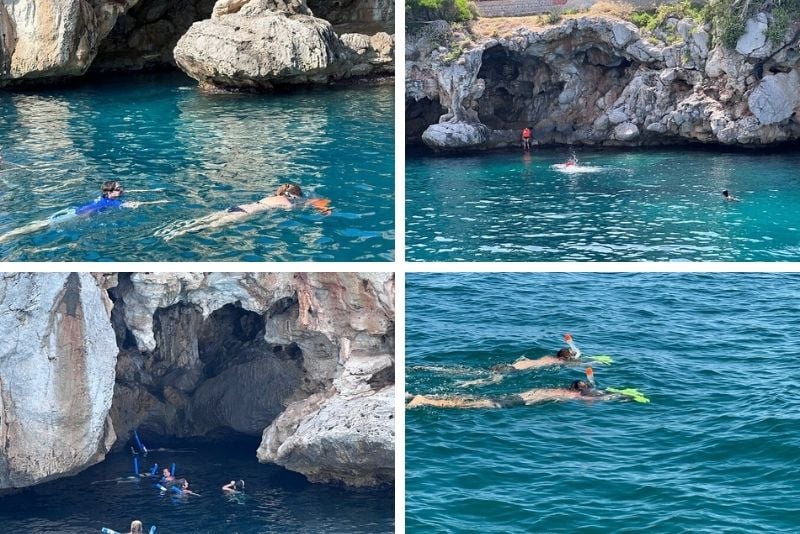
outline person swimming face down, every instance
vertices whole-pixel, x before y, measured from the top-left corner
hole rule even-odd
[[[291,183],[285,183],[278,187],[275,196],[282,196],[288,198],[289,200],[293,200],[297,198],[301,198],[304,196],[302,191],[298,184]]]
[[[578,391],[583,395],[590,394],[594,388],[589,382],[582,380],[574,380],[570,385],[569,389],[573,391]]]

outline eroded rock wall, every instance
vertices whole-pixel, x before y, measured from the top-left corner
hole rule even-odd
[[[90,274],[42,273],[10,273],[0,275],[0,331],[4,334],[0,342],[0,488],[21,488],[77,472],[102,460],[115,440],[115,433],[108,416],[113,394],[117,347],[109,316],[110,302],[97,279]]]
[[[535,140],[544,143],[618,146],[693,143],[736,145],[765,145],[800,139],[800,120],[796,113],[800,104],[800,45],[794,37],[800,23],[789,29],[783,43],[771,44],[763,35],[769,18],[764,13],[749,23],[735,50],[713,45],[709,27],[686,20],[670,19],[661,34],[644,35],[633,25],[622,20],[588,17],[569,19],[556,26],[533,29],[521,27],[508,36],[477,39],[460,50],[453,42],[466,42],[465,35],[454,36],[447,25],[431,25],[409,37],[406,52],[406,114],[416,118],[429,116],[432,101],[440,103],[446,112],[410,141],[420,141],[437,150],[482,149],[518,145],[521,129],[532,126]]]
[[[78,471],[100,460],[114,443],[125,448],[135,427],[143,434],[173,437],[203,436],[223,440],[233,432],[259,436],[278,420],[293,428],[282,436],[290,444],[283,448],[280,436],[270,436],[270,446],[292,453],[261,457],[308,475],[311,480],[366,485],[391,481],[393,474],[394,294],[392,274],[312,273],[209,274],[205,273],[126,273],[118,275],[14,274],[0,277],[0,326],[4,332],[19,332],[0,343],[0,489],[26,486]],[[292,421],[293,406],[303,406],[304,423]]]

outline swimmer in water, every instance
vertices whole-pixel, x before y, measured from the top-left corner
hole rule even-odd
[[[162,471],[162,477],[159,482],[161,485],[166,486],[171,485],[175,483],[175,479],[168,468],[164,468]]]
[[[502,364],[496,365],[490,368],[492,375],[488,378],[467,381],[457,384],[461,387],[477,386],[481,385],[498,383],[503,380],[504,374],[517,371],[564,365],[573,365],[578,363],[581,355],[580,351],[574,343],[570,334],[565,334],[564,338],[570,348],[561,348],[554,356],[548,355],[535,359],[530,359],[524,356],[521,357],[511,364]]]
[[[240,493],[244,491],[245,484],[243,480],[234,481],[232,480],[227,484],[222,487],[222,491],[229,493]]]
[[[410,401],[406,404],[406,408],[415,408],[423,406],[429,406],[443,408],[502,408],[537,404],[545,402],[569,400],[586,400],[607,398],[612,397],[591,385],[588,381],[576,380],[567,388],[552,388],[532,389],[520,393],[484,398],[475,398],[460,396],[454,396],[436,397],[420,395],[412,396]]]
[[[94,215],[118,208],[135,208],[147,204],[157,204],[170,202],[166,200],[160,200],[148,202],[136,202],[124,201],[120,198],[125,193],[121,183],[117,181],[105,181],[101,186],[101,195],[98,199],[68,211],[64,210],[44,220],[35,221],[0,236],[0,244],[14,237],[36,232],[57,223],[72,219],[76,216],[84,217]]]
[[[740,201],[739,199],[731,195],[728,190],[723,190],[722,193],[724,200],[728,201],[732,201],[736,202]]]
[[[177,229],[172,225],[156,234],[167,241],[187,233],[223,226],[249,217],[262,212],[278,208],[287,209],[310,206],[323,215],[330,215],[332,211],[329,200],[324,198],[306,199],[302,191],[298,185],[293,183],[287,183],[280,186],[272,196],[266,197],[254,203],[233,206],[224,211],[214,213],[202,218],[182,223]]]
[[[142,522],[138,520],[133,520],[130,526],[130,530],[129,534],[143,534],[143,526]]]
[[[181,490],[181,494],[186,495],[200,496],[199,494],[195,493],[189,489],[189,483],[187,479],[181,479],[175,482]]]

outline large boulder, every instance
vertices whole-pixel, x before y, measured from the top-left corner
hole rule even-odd
[[[178,42],[174,54],[177,65],[189,75],[205,86],[228,89],[269,89],[279,86],[330,82],[346,78],[393,73],[393,38],[384,33],[373,37],[348,35],[340,38],[328,21],[312,16],[304,2],[277,2],[281,6],[276,6],[276,0],[250,0],[246,2],[222,0],[214,7],[214,16],[209,20],[195,23]]]
[[[800,103],[800,75],[795,69],[788,73],[780,73],[764,77],[748,98],[748,106],[760,123],[766,125],[777,123],[790,118],[796,111]]]
[[[109,318],[110,301],[101,287],[103,282],[89,274],[41,273],[9,273],[0,275],[0,331],[7,333],[0,340],[0,441],[3,445],[0,457],[0,489],[25,487],[74,473],[102,460],[116,439],[108,416],[112,401],[116,363],[118,350]]]

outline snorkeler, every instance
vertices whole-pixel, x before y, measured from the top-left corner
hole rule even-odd
[[[722,193],[724,200],[729,201],[733,201],[737,202],[741,200],[731,195],[728,190],[723,190]]]
[[[298,185],[293,183],[287,183],[281,185],[272,196],[266,197],[254,203],[233,206],[224,211],[214,213],[202,218],[181,223],[177,228],[173,225],[156,233],[156,235],[162,237],[167,241],[187,233],[223,226],[229,223],[244,219],[258,213],[277,208],[289,209],[310,206],[323,215],[330,215],[332,211],[330,200],[322,198],[306,199],[302,191]]]
[[[101,197],[91,202],[72,209],[62,210],[44,220],[35,221],[0,236],[0,244],[14,237],[33,233],[55,224],[74,219],[76,215],[82,217],[94,215],[118,208],[136,208],[142,205],[168,203],[170,200],[159,200],[146,202],[138,201],[131,202],[121,200],[124,190],[119,181],[104,181],[101,187]]]
[[[240,493],[244,491],[245,484],[244,480],[240,480],[236,481],[231,481],[227,484],[222,487],[221,489],[226,492],[233,493]]]
[[[432,397],[421,395],[416,395],[406,404],[406,408],[414,408],[422,406],[430,406],[444,408],[503,408],[530,405],[546,402],[568,400],[587,400],[607,397],[605,393],[593,387],[588,381],[576,380],[567,388],[552,388],[532,389],[520,393],[484,398],[475,398],[460,396]]]
[[[522,370],[535,369],[554,366],[576,364],[580,361],[581,352],[575,344],[572,338],[571,334],[565,334],[564,339],[570,348],[563,348],[558,351],[555,356],[547,355],[536,359],[532,359],[522,356],[511,364],[501,364],[490,367],[491,377],[461,382],[457,385],[461,387],[477,386],[502,382],[505,373]]]

